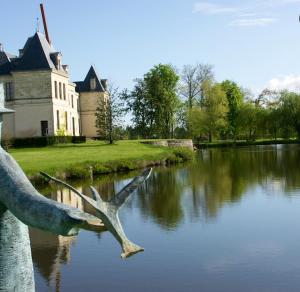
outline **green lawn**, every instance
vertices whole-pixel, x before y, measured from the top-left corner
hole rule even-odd
[[[120,141],[113,145],[109,145],[98,141],[89,141],[85,144],[64,144],[42,148],[34,148],[10,149],[9,151],[21,166],[28,176],[34,175],[42,171],[53,173],[60,170],[64,170],[71,166],[78,165],[90,162],[96,162],[103,163],[111,161],[128,160],[138,160],[145,161],[158,160],[163,158],[173,151],[169,148],[157,147],[143,144],[138,141]]]

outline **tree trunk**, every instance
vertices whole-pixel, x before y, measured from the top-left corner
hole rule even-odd
[[[295,128],[296,130],[298,139],[300,139],[300,124],[296,124]]]
[[[210,130],[209,132],[209,143],[213,142],[212,141],[212,134]]]
[[[190,81],[189,86],[189,98],[188,96],[189,104],[189,109],[192,109],[193,104],[192,101],[193,97],[192,96],[192,89],[191,88],[192,86]]]

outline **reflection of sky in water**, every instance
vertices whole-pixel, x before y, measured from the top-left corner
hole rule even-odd
[[[234,150],[205,150],[200,153],[197,161],[191,165],[157,169],[147,183],[138,190],[122,210],[120,215],[128,237],[145,248],[145,252],[124,261],[119,258],[120,246],[108,232],[90,232],[82,231],[75,239],[61,240],[57,237],[32,236],[33,255],[37,286],[37,291],[48,291],[47,285],[51,286],[50,290],[71,291],[114,291],[118,290],[133,291],[297,291],[300,284],[300,251],[299,247],[300,235],[296,230],[300,222],[300,172],[298,165],[300,155],[299,146],[259,147]],[[104,198],[108,198],[125,185],[133,174],[103,178],[93,183]],[[83,183],[81,187],[87,192],[88,183]],[[45,238],[46,244],[41,242],[41,238]],[[52,189],[52,197],[57,193]],[[66,199],[71,194],[65,194]]]

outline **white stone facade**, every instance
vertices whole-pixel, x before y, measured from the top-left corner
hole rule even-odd
[[[85,136],[89,138],[97,137],[97,130],[95,126],[96,119],[95,115],[99,102],[104,102],[108,96],[107,91],[107,83],[105,79],[99,79],[92,65],[84,81],[79,81],[75,83],[70,81],[68,67],[67,65],[62,65],[62,57],[61,53],[55,50],[51,43],[49,43],[43,34],[37,32],[34,36],[30,37],[20,51],[19,56],[15,56],[4,51],[0,45],[0,83],[4,83],[5,99],[5,106],[16,111],[13,114],[5,115],[5,120],[3,132],[3,138],[26,138],[44,136],[66,135],[71,136]]]
[[[75,84],[70,82],[67,74],[63,74],[52,69],[53,70],[44,70],[21,72],[14,72],[9,76],[0,76],[0,82],[7,86],[8,82],[12,84],[12,96],[9,98],[6,97],[6,107],[16,110],[14,114],[6,115],[5,118],[3,137],[12,138],[27,138],[29,137],[63,135],[80,136],[80,126],[79,95],[75,90]]]
[[[81,120],[82,132],[85,133],[85,136],[90,138],[92,137],[96,137],[98,136],[97,131],[97,129],[95,125],[96,123],[96,110],[99,103],[105,103],[109,95],[105,92],[83,92],[81,93],[80,94],[80,110],[81,108],[80,114]]]

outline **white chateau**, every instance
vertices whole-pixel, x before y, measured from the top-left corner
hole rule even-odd
[[[99,103],[108,100],[107,85],[106,79],[99,79],[93,67],[91,67],[84,81],[74,82],[70,82],[68,66],[62,64],[62,54],[54,49],[51,43],[47,39],[44,34],[37,32],[31,37],[29,37],[23,49],[19,50],[18,56],[16,56],[4,51],[0,44],[0,84],[4,83],[5,101],[5,107],[15,110],[14,114],[5,115],[5,119],[3,137],[12,138],[22,138],[44,136],[54,136],[60,134],[75,136],[97,137],[97,133],[95,123],[96,118],[95,113]]]

